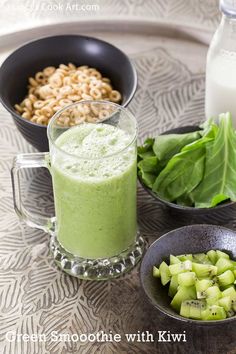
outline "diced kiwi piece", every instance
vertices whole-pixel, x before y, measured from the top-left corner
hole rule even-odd
[[[227,317],[232,317],[236,314],[235,313],[232,309],[228,311],[227,312]]]
[[[192,265],[192,269],[196,274],[198,278],[206,278],[211,277],[217,274],[217,267],[213,265],[209,264],[204,264],[194,263],[193,261]]]
[[[213,286],[212,286],[207,289],[206,290],[206,300],[208,305],[212,305],[217,304],[215,303],[219,300],[218,299],[222,297],[222,295],[220,290],[217,285]]]
[[[236,292],[233,286],[232,286],[227,289],[221,292],[223,298],[224,297],[229,296],[233,299],[235,296],[236,298]]]
[[[170,265],[169,268],[171,275],[175,275],[186,271],[191,271],[192,269],[192,262],[188,260],[186,260],[186,261]]]
[[[218,300],[218,302],[219,306],[223,307],[226,312],[230,311],[231,309],[232,303],[231,301],[231,297],[229,296],[225,296],[227,297],[224,297]]]
[[[230,270],[228,270],[226,271],[217,277],[218,279],[219,285],[222,286],[226,286],[234,283],[235,279],[233,272]]]
[[[184,317],[195,319],[201,319],[201,312],[205,310],[206,308],[206,302],[201,300],[187,300],[182,302],[180,311],[180,315]]]
[[[155,266],[153,266],[153,277],[155,277],[159,278],[160,277],[160,273],[159,269]]]
[[[229,255],[226,253],[222,251],[218,250],[216,250],[216,252],[218,259],[221,258],[229,259]]]
[[[205,320],[216,320],[225,319],[226,317],[226,313],[223,307],[215,305],[212,305],[205,309],[207,310],[202,311],[201,316],[202,319]]]
[[[173,255],[170,255],[170,265],[178,263],[182,262],[180,260],[180,259]]]
[[[197,263],[206,264],[211,264],[211,263],[206,254],[202,253],[196,253],[198,254],[194,254],[193,257],[193,262]]]
[[[219,275],[223,273],[227,270],[231,270],[233,269],[233,265],[231,261],[229,259],[223,258],[219,258],[216,263],[215,265],[217,268],[217,274]]]
[[[210,279],[199,279],[201,280],[197,280],[195,284],[196,288],[197,296],[198,299],[206,298],[206,289],[212,286],[213,286],[213,281]]]
[[[196,274],[193,272],[186,272],[178,274],[178,281],[179,285],[187,286],[191,286],[194,285],[197,279]]]
[[[190,310],[190,318],[195,319],[201,319],[201,314],[206,308],[206,302],[203,300],[193,300],[191,301]]]
[[[191,300],[186,300],[181,303],[180,314],[182,316],[188,318],[190,317],[190,304]]]
[[[233,286],[233,284],[228,284],[230,285],[220,286],[220,290],[223,291]]]
[[[178,255],[177,258],[182,262],[187,261],[185,260],[189,260],[192,261],[193,257],[193,255],[191,254],[184,254],[182,255]]]
[[[222,294],[218,286],[216,285],[209,287],[206,289],[206,293],[207,297],[212,297],[221,298],[222,296]]]
[[[161,282],[163,286],[167,284],[170,280],[171,279],[171,275],[169,270],[169,266],[163,261],[160,265],[159,269],[161,278]]]
[[[215,265],[215,262],[216,264],[218,258],[217,255],[216,251],[215,250],[211,250],[207,252],[207,255],[212,264]]]
[[[170,284],[169,287],[168,295],[172,298],[174,297],[177,292],[178,286],[179,286],[178,281],[178,275],[173,275],[171,278]]]
[[[179,312],[181,307],[181,303],[186,300],[189,300],[196,299],[196,295],[195,286],[186,287],[182,286],[179,286],[178,290],[173,299],[172,298],[171,306],[178,312]]]

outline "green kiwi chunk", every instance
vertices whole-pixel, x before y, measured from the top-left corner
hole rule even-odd
[[[223,297],[220,299],[218,301],[219,306],[223,307],[226,312],[230,311],[232,306],[232,304],[231,297],[229,296],[225,296],[227,297]]]
[[[207,252],[208,259],[210,260],[213,265],[215,265],[215,262],[216,264],[218,258],[217,255],[216,251],[215,250],[211,250]]]
[[[204,320],[218,320],[225,319],[226,317],[226,313],[223,307],[217,305],[213,305],[208,307],[207,306],[206,310],[202,311],[201,314],[201,319]]]
[[[196,279],[197,281],[196,274],[193,272],[186,272],[178,274],[178,281],[179,285],[188,286],[190,286],[195,285]]]
[[[218,275],[218,281],[220,286],[226,286],[234,283],[235,279],[234,274],[231,270],[228,270],[226,271],[220,275]]]
[[[169,287],[168,295],[172,298],[174,297],[177,292],[179,284],[178,281],[178,275],[173,275],[171,278],[170,284]]]
[[[223,258],[219,258],[216,263],[215,265],[217,268],[217,274],[219,275],[223,273],[228,270],[233,270],[234,267],[232,263],[229,259]]]
[[[153,277],[159,278],[160,276],[160,270],[155,266],[153,266]]]
[[[197,253],[199,254],[194,254],[193,257],[193,262],[197,263],[206,264],[211,264],[211,263],[207,255],[203,253]]]
[[[180,259],[173,255],[170,255],[170,265],[178,263],[181,263]]]
[[[204,264],[194,263],[193,261],[192,265],[192,269],[196,274],[198,278],[206,278],[211,277],[217,274],[217,267],[213,265],[209,264]]]
[[[226,253],[222,251],[218,250],[216,250],[216,252],[218,259],[221,258],[229,259],[229,255]]]
[[[206,298],[206,291],[209,287],[213,286],[213,281],[210,279],[202,279],[198,280],[197,278],[195,285],[196,286],[197,298],[200,299]]]
[[[181,303],[180,314],[181,315],[184,317],[195,319],[201,319],[201,314],[206,308],[206,302],[203,300],[186,300]]]
[[[171,306],[178,312],[179,312],[181,307],[181,303],[186,300],[192,300],[196,299],[196,293],[195,286],[186,287],[182,286],[179,286],[178,290],[171,302]]]
[[[187,260],[188,260],[192,261],[193,257],[193,255],[191,254],[185,254],[176,256],[181,262],[183,262]]]
[[[161,278],[161,282],[164,287],[171,279],[171,275],[169,270],[169,266],[163,261],[160,265],[159,269]]]
[[[218,286],[214,285],[215,286],[212,286],[207,289],[206,290],[206,301],[208,305],[216,305],[218,302],[218,298],[219,300],[222,296],[220,289],[219,290]]]
[[[193,270],[192,269],[192,262],[189,260],[187,260],[182,262],[174,264],[173,264],[169,266],[169,270],[171,274],[171,275],[175,275],[184,272]]]

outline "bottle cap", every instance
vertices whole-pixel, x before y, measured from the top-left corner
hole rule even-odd
[[[234,18],[236,18],[236,0],[220,0],[220,10],[227,16]]]

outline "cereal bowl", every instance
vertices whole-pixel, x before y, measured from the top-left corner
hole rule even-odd
[[[19,104],[26,96],[28,92],[27,86],[29,78],[41,73],[45,68],[53,66],[57,68],[62,64],[74,63],[77,66],[87,66],[90,68],[96,68],[103,77],[110,79],[113,89],[121,94],[121,101],[119,103],[123,106],[127,106],[133,97],[137,86],[137,74],[134,66],[128,57],[120,50],[114,46],[104,41],[95,38],[77,35],[61,35],[59,36],[45,37],[28,43],[15,50],[3,63],[0,69],[0,100],[3,105],[11,114],[18,129],[27,141],[40,151],[48,151],[48,142],[46,132],[47,127],[42,120],[36,122],[22,117],[20,113],[15,109],[15,104]],[[80,99],[90,99],[87,96]],[[32,87],[35,82],[32,81]],[[27,103],[31,105],[32,101]]]

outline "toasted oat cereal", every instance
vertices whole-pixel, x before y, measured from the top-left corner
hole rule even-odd
[[[51,66],[46,67],[41,71],[36,73],[34,77],[29,77],[28,94],[20,104],[15,104],[16,111],[24,118],[38,124],[44,125],[48,125],[51,118],[58,110],[72,103],[87,100],[106,100],[118,103],[121,101],[122,97],[119,91],[113,89],[110,79],[103,76],[97,69],[89,67],[85,65],[77,67],[72,62],[67,65],[61,63],[58,68]],[[104,110],[100,112],[92,112],[91,116],[86,116],[89,112],[85,112],[85,121],[95,121],[103,119],[107,116]],[[66,126],[73,126],[84,119],[76,117],[69,117],[68,119],[64,119],[61,125]]]

